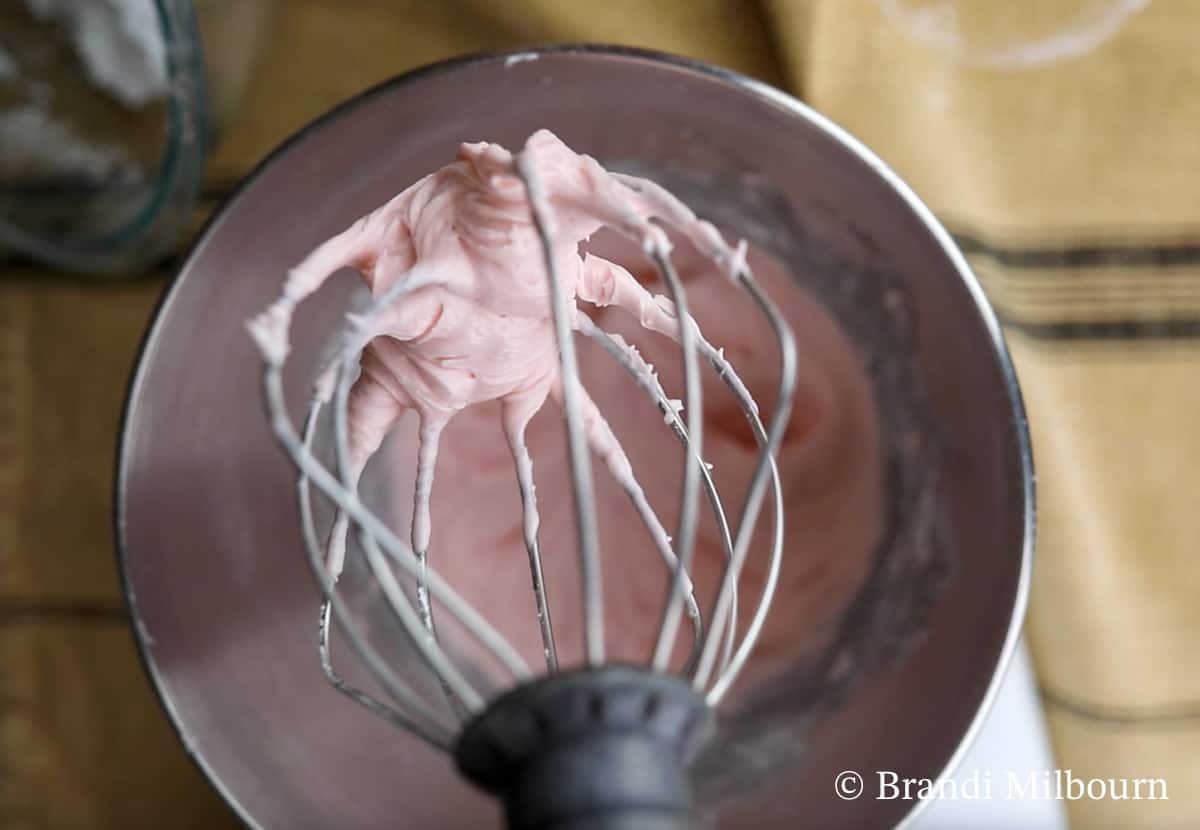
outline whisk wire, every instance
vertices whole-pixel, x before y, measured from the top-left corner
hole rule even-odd
[[[719,621],[728,613],[733,591],[750,546],[766,488],[770,483],[775,493],[775,519],[768,578],[758,607],[741,645],[717,685],[707,693],[713,705],[719,702],[740,670],[759,637],[776,588],[782,557],[783,535],[783,510],[781,489],[775,460],[790,418],[795,392],[796,355],[794,335],[779,310],[758,286],[748,268],[743,265],[735,271],[735,278],[750,295],[771,324],[779,344],[781,365],[775,407],[769,430],[764,431],[761,420],[755,417],[754,426],[762,449],[748,488],[735,539],[734,558],[723,579],[713,612],[714,619]],[[716,641],[706,644],[697,677],[701,684],[707,683],[716,652]]]
[[[698,217],[674,195],[653,181],[623,174],[614,174],[615,178],[639,194],[647,211],[679,230],[699,251],[724,270],[731,281],[749,294],[760,311],[767,317],[779,343],[781,362],[775,410],[769,431],[763,427],[753,399],[727,363],[718,354],[714,366],[738,399],[751,422],[761,449],[746,497],[737,531],[733,557],[727,565],[709,620],[709,630],[693,680],[695,689],[702,690],[708,685],[717,657],[720,640],[713,632],[721,632],[732,612],[737,584],[741,575],[767,483],[773,484],[778,510],[775,523],[767,581],[757,609],[741,645],[730,658],[717,692],[709,691],[709,702],[719,702],[759,637],[777,582],[782,553],[783,535],[782,502],[775,459],[789,420],[794,397],[796,360],[794,335],[778,310],[759,288],[746,261],[744,241],[737,249],[731,249],[714,226]]]
[[[414,608],[412,603],[400,586],[374,538],[359,523],[353,523],[365,560],[381,588],[388,605],[437,679],[452,710],[463,719],[471,712],[481,711],[485,700],[471,685],[439,645],[427,599],[425,604],[426,614],[421,613],[421,598],[426,593],[418,593],[418,607]],[[349,388],[352,382],[357,354],[347,349],[343,356],[334,396],[333,419],[336,467],[345,487],[353,491],[356,485],[350,463],[347,417]],[[425,559],[419,555],[414,555],[419,591],[427,592],[430,574]]]
[[[693,650],[687,665],[692,665],[698,656],[703,638],[703,626],[700,614],[688,585],[687,575],[691,567],[694,553],[699,497],[700,471],[703,465],[703,419],[702,390],[696,348],[697,331],[691,317],[683,284],[663,245],[650,245],[650,256],[657,270],[666,283],[675,308],[680,346],[683,358],[686,422],[687,433],[694,452],[684,452],[684,472],[680,506],[677,559],[670,581],[651,662],[653,670],[666,671],[675,641],[685,598],[690,598],[689,613],[694,623]]]
[[[733,558],[732,537],[723,503],[709,467],[700,457],[690,439],[687,429],[652,370],[636,350],[617,335],[611,334],[598,327],[587,315],[578,315],[577,327],[580,332],[597,342],[626,372],[658,408],[663,417],[685,449],[700,459],[699,470],[702,484],[715,519],[726,562]],[[728,654],[732,655],[734,643],[737,598],[735,585],[734,608],[724,638]],[[683,667],[683,674],[691,674],[695,668],[693,657],[698,658],[699,654],[697,650]]]
[[[448,750],[453,747],[454,731],[442,723],[435,712],[409,687],[397,678],[386,662],[361,634],[350,618],[336,586],[323,565],[313,519],[310,480],[302,470],[296,484],[303,545],[312,571],[320,586],[322,600],[318,623],[318,652],[322,671],[336,690],[394,725],[401,727],[438,748]],[[333,666],[330,639],[331,613],[352,649],[400,709],[388,705],[344,680]],[[311,447],[322,403],[315,399],[310,405],[303,429],[303,445],[307,453]]]
[[[455,731],[440,724],[426,723],[414,715],[424,709],[424,702],[411,693],[396,700],[406,711],[401,711],[384,703],[377,698],[343,679],[333,665],[330,638],[331,629],[330,616],[333,600],[327,599],[320,604],[318,628],[318,652],[323,673],[334,689],[394,726],[409,732],[444,751],[453,750]],[[339,628],[348,639],[355,638],[361,642],[361,635],[356,631],[351,634],[348,627],[339,621]],[[377,652],[371,651],[373,661],[382,661]],[[355,649],[361,658],[368,652]],[[395,697],[395,687],[390,691]]]
[[[562,373],[562,396],[574,497],[581,569],[584,626],[585,658],[589,666],[601,666],[605,658],[605,643],[602,574],[599,552],[598,532],[589,452],[584,429],[578,363],[572,335],[572,315],[564,293],[553,246],[555,231],[554,222],[541,181],[529,156],[522,152],[515,157],[515,169],[526,189],[533,221],[539,235],[549,283],[553,319]]]
[[[349,489],[306,449],[297,434],[287,412],[280,371],[278,363],[267,362],[264,372],[264,383],[272,430],[295,465],[344,512],[376,541],[388,558],[414,579],[419,578],[420,570],[413,552],[387,525],[361,503],[356,492]],[[427,578],[431,593],[463,627],[519,682],[531,677],[530,669],[515,648],[445,581],[435,569],[429,568]],[[322,563],[321,572],[326,572]]]

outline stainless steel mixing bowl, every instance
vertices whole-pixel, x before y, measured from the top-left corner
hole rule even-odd
[[[861,353],[871,377],[886,442],[891,521],[874,580],[848,615],[841,650],[813,672],[822,682],[795,689],[797,717],[814,712],[804,761],[775,786],[741,804],[723,824],[730,827],[887,828],[905,819],[913,802],[839,799],[834,778],[842,769],[936,778],[962,750],[987,707],[1018,634],[1027,589],[1033,529],[1031,456],[1017,386],[995,317],[950,237],[897,177],[850,136],[788,96],[752,81],[689,62],[629,50],[572,48],[455,60],[404,76],[358,97],[302,131],[253,173],[208,226],[163,302],[147,339],[129,395],[117,481],[117,529],[128,599],[149,673],[189,752],[247,823],[263,828],[497,827],[495,808],[456,777],[449,761],[339,698],[322,679],[314,655],[315,590],[300,552],[291,469],[269,436],[258,393],[259,363],[242,322],[270,301],[285,271],[321,239],[450,159],[458,142],[485,138],[514,146],[542,126],[610,166],[653,175],[710,218],[778,256],[832,312]],[[334,290],[303,307],[297,330],[328,331],[347,297]],[[322,345],[316,336],[295,344],[294,365],[312,367]],[[838,655],[869,669],[842,683]],[[308,377],[289,378],[298,407]]]

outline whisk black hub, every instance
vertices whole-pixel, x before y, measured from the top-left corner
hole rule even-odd
[[[636,668],[610,667],[552,675],[520,686],[493,702],[483,714],[468,724],[457,743],[455,757],[460,770],[469,780],[503,801],[510,830],[693,830],[701,826],[694,816],[687,767],[712,734],[714,717],[702,698],[684,680]]]

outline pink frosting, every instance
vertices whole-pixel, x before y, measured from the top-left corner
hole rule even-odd
[[[648,221],[656,209],[588,156],[576,154],[548,130],[531,135],[521,154],[535,176],[529,192],[516,171],[512,152],[487,142],[461,145],[456,161],[423,179],[318,248],[288,274],[283,297],[263,322],[275,322],[275,350],[287,350],[282,333],[293,305],[317,289],[336,269],[356,267],[375,296],[418,273],[427,281],[369,323],[360,376],[350,393],[348,417],[351,464],[357,475],[401,417],[410,409],[419,415],[421,443],[411,540],[418,555],[427,551],[432,531],[428,508],[441,433],[453,416],[474,404],[499,400],[505,436],[519,470],[529,472],[523,438],[526,426],[548,397],[562,402],[558,354],[542,240],[529,210],[537,203],[552,226],[552,252],[561,288],[574,314],[576,297],[597,306],[618,305],[647,328],[673,337],[679,332],[670,301],[652,295],[623,267],[593,255],[580,255],[579,244],[604,226],[616,228],[665,253],[670,247],[662,230]],[[665,560],[673,556],[665,530],[652,516],[623,451],[586,391],[580,401],[589,444],[648,518],[655,543]],[[335,576],[343,566],[346,519],[341,516],[330,537],[328,563]],[[717,233],[684,210],[684,219],[710,246],[725,247]],[[532,507],[532,482],[524,479],[527,530],[536,532],[537,516]]]
[[[380,386],[379,407],[353,411],[357,448],[375,444],[402,410],[413,408],[427,421],[445,420],[468,406],[489,400],[541,401],[555,390],[558,356],[551,319],[550,296],[540,239],[533,225],[524,186],[512,169],[513,154],[495,143],[462,144],[456,161],[422,180],[317,249],[290,272],[284,294],[297,300],[316,289],[335,269],[356,267],[376,297],[419,264],[437,283],[411,293],[380,322],[363,358],[364,386]],[[625,269],[597,257],[580,257],[577,245],[604,225],[617,222],[644,227],[644,217],[633,214],[634,193],[614,181],[592,158],[575,154],[550,132],[542,130],[532,136],[525,149],[535,159],[557,227],[554,248],[563,290],[572,303],[576,297],[599,305],[618,304],[665,332],[675,329],[673,316],[638,284]]]
[[[419,441],[397,443],[394,478],[412,491],[412,544],[527,655],[534,666],[542,656],[524,548],[536,534],[541,542],[557,636],[565,663],[579,658],[581,640],[576,552],[561,421],[556,412],[536,416],[547,398],[560,400],[558,358],[543,251],[511,153],[492,143],[463,144],[455,162],[420,181],[316,250],[288,274],[283,299],[253,324],[266,354],[286,354],[286,325],[293,307],[340,267],[356,267],[376,297],[412,272],[433,282],[410,293],[372,324],[348,412],[352,460],[359,471],[406,412],[414,413]],[[668,250],[667,236],[647,219],[659,215],[680,229],[673,258],[686,278],[693,315],[714,344],[723,346],[766,412],[777,367],[775,342],[762,318],[721,272],[736,266],[740,253],[666,194],[638,193],[543,129],[530,138],[523,153],[535,169],[555,225],[553,251],[561,286],[574,311],[578,299],[593,306],[592,320],[636,343],[673,395],[682,392],[674,306],[642,286],[655,278],[648,268],[637,278],[611,259],[644,264],[644,253],[616,234],[592,235],[607,225],[635,238],[644,249]],[[878,440],[868,382],[838,328],[774,263],[750,252],[756,274],[793,323],[802,357],[797,404],[780,460],[787,508],[786,557],[779,598],[765,634],[759,664],[792,657],[824,637],[837,612],[863,576],[879,531]],[[681,450],[652,404],[599,348],[581,347],[589,443],[608,468],[596,474],[611,659],[645,660],[666,588],[667,571],[654,556],[669,544],[661,523],[647,530],[630,508],[631,495],[653,505],[669,524],[675,521],[682,466]],[[706,453],[734,521],[758,451],[733,398],[710,373],[705,383]],[[701,524],[694,575],[700,597],[714,589],[725,559],[710,517]],[[763,529],[742,581],[743,608],[751,608],[761,586],[768,535]],[[340,571],[344,522],[330,535],[330,568]],[[532,510],[534,478],[542,496],[542,511]],[[435,464],[441,483],[432,498]]]

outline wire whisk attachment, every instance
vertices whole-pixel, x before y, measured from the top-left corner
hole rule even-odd
[[[745,243],[733,245],[667,190],[649,180],[610,172],[542,129],[516,154],[490,143],[464,144],[455,162],[427,177],[320,247],[288,274],[281,297],[248,325],[264,359],[263,392],[272,431],[298,471],[297,497],[304,550],[322,592],[318,629],[319,664],[335,688],[379,716],[455,756],[465,776],[502,799],[512,828],[617,827],[632,816],[666,816],[662,828],[694,827],[686,767],[712,730],[712,714],[741,672],[763,628],[776,587],[783,554],[783,500],[776,458],[794,398],[796,355],[790,326],[751,274]],[[441,431],[457,411],[498,399],[521,493],[522,525],[545,664],[536,668],[431,564],[429,502]],[[642,667],[611,665],[607,659],[606,631],[622,622],[605,619],[593,457],[627,495],[669,576],[651,652]],[[581,585],[582,666],[562,666],[538,539],[539,516],[524,428],[548,398],[561,409],[565,423]],[[593,340],[631,378],[685,450],[677,525],[670,535],[642,490],[632,463],[580,379],[576,335]],[[723,352],[706,340],[691,311],[666,228],[691,244],[756,308],[777,339],[780,366],[769,422]],[[348,317],[332,362],[320,373],[301,428],[290,419],[282,377],[293,310],[336,270],[357,268],[374,296],[365,313]],[[750,481],[732,517],[704,459],[702,370],[706,363],[729,389],[750,425],[759,451]],[[358,484],[364,465],[399,416],[415,410],[421,422],[413,516],[407,542],[361,501]],[[407,683],[356,623],[337,586],[350,534],[391,615],[395,617],[440,688],[440,699]],[[581,309],[578,302],[624,309],[647,331],[675,340],[681,353],[683,390],[674,400],[633,344],[605,330]],[[580,251],[580,243],[605,227],[638,244],[667,292],[655,296],[619,264]],[[691,575],[703,496],[716,522],[726,563],[712,600],[702,608]],[[448,614],[512,680],[498,696],[479,688],[469,667],[445,642],[436,619]],[[750,553],[765,501],[772,506],[764,583],[748,617],[740,611],[739,579]],[[349,684],[334,667],[330,638],[335,627],[378,685],[381,695]],[[313,488],[332,502],[338,513],[324,541],[314,519]],[[330,416],[334,464],[321,463],[313,446],[324,414]],[[685,616],[691,628],[685,660],[673,660]],[[446,361],[448,343],[457,346],[455,365]],[[613,823],[589,823],[596,814]]]

